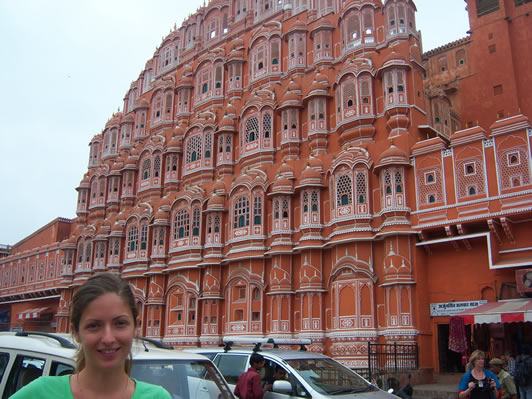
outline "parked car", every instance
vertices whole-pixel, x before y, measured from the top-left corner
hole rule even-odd
[[[210,360],[203,356],[187,352],[164,349],[165,345],[153,340],[137,340],[132,348],[133,360],[131,375],[135,379],[163,386],[171,395],[175,399],[234,399],[232,392],[219,372]],[[65,334],[54,334],[30,332],[5,332],[0,334],[0,394],[3,399],[7,398],[26,384],[43,375],[59,375],[68,374],[74,371],[75,363],[74,359],[77,348],[71,337]]]
[[[330,398],[388,399],[397,397],[376,387],[356,373],[333,359],[322,354],[306,351],[305,344],[310,344],[310,340],[253,339],[233,340],[229,337],[224,338],[225,347],[186,349],[188,351],[205,355],[213,361],[223,375],[233,391],[239,376],[248,369],[250,356],[255,352],[260,353],[265,359],[265,367],[260,371],[263,384],[271,382],[276,368],[281,367],[286,373],[285,379],[273,381],[272,391],[265,392],[264,399],[311,398],[315,399]],[[278,345],[295,345],[300,345],[302,350],[289,350],[279,349]],[[254,343],[253,347],[238,346],[234,344],[249,344]]]

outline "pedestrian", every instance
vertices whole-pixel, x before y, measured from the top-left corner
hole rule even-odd
[[[514,380],[512,376],[506,371],[502,367],[503,363],[501,359],[497,358],[493,358],[489,363],[489,368],[498,378],[501,385],[502,391],[502,399],[517,399],[517,392]]]
[[[171,399],[170,395],[164,388],[132,379],[129,375],[131,368],[131,348],[138,324],[138,312],[130,286],[115,273],[100,273],[91,277],[77,290],[72,299],[70,319],[74,338],[79,343],[75,373],[70,375],[40,377],[16,392],[11,398],[16,399],[72,399],[98,398],[115,399],[139,399],[144,398]]]
[[[278,380],[285,380],[286,378],[287,373],[285,369],[279,365],[275,365],[275,370],[272,376],[268,379],[267,383],[273,386],[273,383]]]
[[[494,373],[484,368],[485,362],[485,355],[483,351],[475,350],[471,355],[469,361],[471,370],[465,373],[459,384],[458,391],[458,399],[501,399],[502,393],[499,381]]]
[[[515,373],[516,361],[511,352],[512,351],[505,351],[504,357],[506,361],[507,365],[506,370],[511,376],[515,378]]]
[[[266,391],[271,390],[272,384],[266,384],[263,389],[261,386],[261,378],[259,371],[264,367],[265,361],[264,357],[257,353],[253,353],[249,359],[250,366],[246,372],[241,375],[238,379],[234,393],[239,399],[262,399]]]
[[[519,387],[520,399],[532,399],[532,358],[530,355],[530,345],[523,345],[522,352],[517,359],[516,364],[516,374],[515,379]]]

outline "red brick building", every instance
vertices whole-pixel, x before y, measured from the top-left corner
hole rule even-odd
[[[10,315],[9,327],[68,331],[68,304],[74,290],[96,271],[118,271],[131,282],[142,313],[142,334],[177,346],[217,344],[223,336],[273,336],[313,338],[312,350],[325,352],[353,367],[367,367],[367,342],[419,343],[420,367],[449,372],[457,363],[447,348],[449,313],[431,314],[431,304],[514,299],[526,295],[526,272],[532,263],[530,224],[532,213],[530,93],[532,86],[526,66],[532,56],[525,37],[530,37],[532,4],[523,0],[469,1],[471,36],[422,55],[415,19],[416,6],[410,0],[367,1],[323,0],[245,1],[212,0],[167,36],[125,95],[123,111],[112,115],[102,132],[91,140],[88,170],[78,188],[77,216],[73,221],[57,220],[13,247],[9,257],[0,259],[0,311]],[[530,322],[507,325],[476,326],[471,332],[486,330],[503,351],[515,345],[507,334],[530,331]]]

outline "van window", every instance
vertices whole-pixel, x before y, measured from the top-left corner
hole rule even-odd
[[[17,355],[10,372],[4,392],[3,398],[7,398],[20,389],[42,375],[45,363],[45,359],[35,357],[31,356]]]
[[[74,371],[74,367],[71,365],[63,363],[56,361],[52,361],[52,364],[50,370],[49,375],[54,376],[60,376],[68,374],[72,374]]]
[[[239,376],[247,370],[248,366],[248,355],[239,355],[221,354],[215,359],[215,363],[222,374],[226,380],[230,384],[236,384]]]
[[[9,354],[4,352],[1,352],[0,355],[0,382],[2,379],[8,363],[9,361]]]

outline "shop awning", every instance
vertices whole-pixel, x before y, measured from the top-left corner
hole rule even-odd
[[[464,319],[464,324],[476,324],[499,323],[522,322],[532,322],[532,300],[528,299],[528,300],[504,301],[487,303],[460,313],[456,314]]]
[[[32,319],[41,317],[42,315],[51,313],[51,311],[49,307],[43,307],[39,308],[35,308],[24,311],[17,314],[17,319],[19,320]]]

